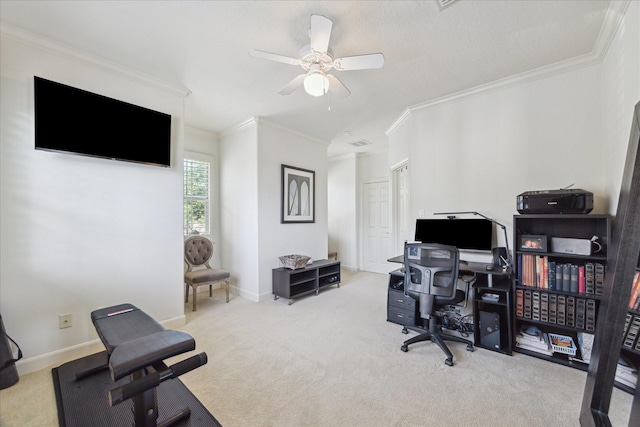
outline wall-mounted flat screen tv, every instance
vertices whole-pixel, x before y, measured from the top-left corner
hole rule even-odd
[[[424,243],[434,243],[455,246],[459,249],[487,251],[492,251],[493,223],[485,219],[416,219],[415,240]]]
[[[156,111],[38,77],[34,75],[35,135],[35,149],[56,151],[117,160],[136,162],[169,167],[171,154],[171,115]]]

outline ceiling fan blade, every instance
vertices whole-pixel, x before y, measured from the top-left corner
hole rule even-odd
[[[278,93],[282,95],[288,95],[295,91],[298,87],[302,85],[306,76],[306,74],[300,74],[293,79],[282,88]]]
[[[384,57],[382,53],[374,53],[376,54],[371,54],[347,57],[339,58],[335,59],[333,63],[334,68],[341,71],[348,70],[374,69],[381,68],[384,64]]]
[[[329,80],[330,84],[329,85],[329,90],[337,96],[341,97],[345,97],[349,96],[351,92],[344,85],[336,76],[329,74],[325,75]]]
[[[250,49],[249,54],[251,57],[279,62],[284,63],[291,65],[300,65],[300,60],[298,59],[272,53],[262,51],[254,49]]]
[[[310,40],[310,48],[317,53],[327,53],[332,27],[332,21],[329,19],[321,15],[311,15]]]

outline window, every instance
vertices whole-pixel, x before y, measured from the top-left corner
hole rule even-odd
[[[184,158],[184,235],[201,234],[210,234],[210,180],[211,162]]]

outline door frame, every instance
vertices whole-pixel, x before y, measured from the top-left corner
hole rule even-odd
[[[398,176],[400,169],[406,166],[410,172],[409,158],[406,158],[390,167],[391,187],[390,201],[391,205],[391,225],[392,243],[395,247],[395,251],[399,254],[403,253],[404,247],[404,240],[400,234],[399,193],[398,195],[397,187],[399,179]],[[411,186],[410,173],[407,182],[409,189],[406,202],[407,203],[406,210],[407,216],[406,220],[408,226],[409,224],[411,202],[410,204],[411,192],[410,190]]]

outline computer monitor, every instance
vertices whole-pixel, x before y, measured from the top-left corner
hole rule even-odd
[[[493,227],[493,223],[486,219],[416,219],[415,240],[424,243],[434,243],[454,246],[462,250],[492,251]]]

